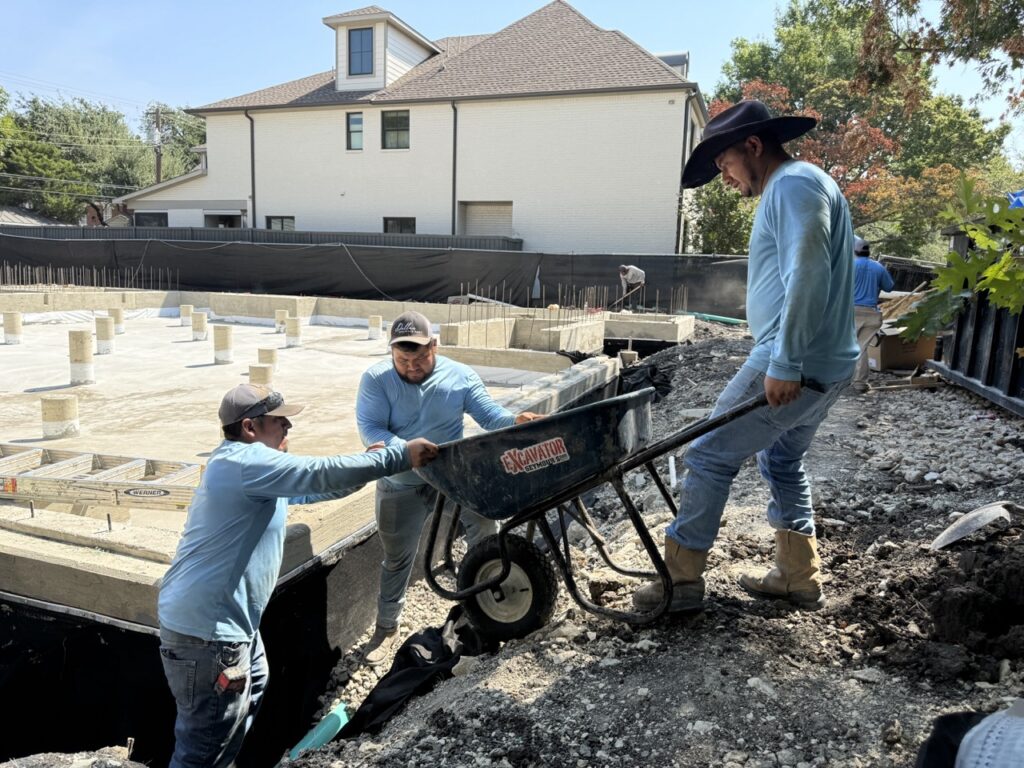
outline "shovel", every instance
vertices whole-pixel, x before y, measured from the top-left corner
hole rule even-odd
[[[931,551],[937,551],[961,539],[999,519],[1011,522],[1010,512],[1024,512],[1024,508],[1007,501],[999,501],[978,508],[964,515],[955,521],[933,540],[930,546]]]

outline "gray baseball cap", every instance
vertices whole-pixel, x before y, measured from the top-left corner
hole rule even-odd
[[[418,312],[409,311],[402,314],[394,320],[391,327],[389,345],[393,345],[399,342],[411,342],[422,346],[430,343],[433,339],[431,324],[428,318]]]
[[[265,386],[247,383],[238,385],[227,392],[222,400],[219,410],[219,418],[222,426],[233,424],[247,418],[254,418],[265,415],[288,417],[296,415],[303,410],[304,405],[285,405],[283,395]]]

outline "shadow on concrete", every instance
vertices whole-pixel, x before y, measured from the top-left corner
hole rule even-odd
[[[218,365],[215,363],[207,363],[205,364],[196,364],[186,365],[185,367],[190,369],[199,368],[212,367]]]
[[[69,384],[55,385],[43,387],[37,387],[24,390],[24,393],[32,393],[53,391],[63,389],[71,388],[84,385],[73,384]]]

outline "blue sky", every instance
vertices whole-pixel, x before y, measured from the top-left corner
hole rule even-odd
[[[331,69],[334,51],[333,32],[320,21],[323,17],[370,4],[371,0],[290,0],[177,0],[173,3],[51,0],[4,3],[4,40],[0,50],[0,85],[10,92],[85,98],[106,103],[126,113],[133,124],[148,101],[159,101],[175,106],[197,106]],[[777,1],[757,0],[570,0],[571,4],[600,27],[619,30],[653,53],[688,50],[691,56],[690,76],[709,95],[720,79],[721,65],[731,57],[731,39],[771,38]],[[494,32],[544,5],[544,0],[377,0],[376,4],[388,9],[427,38]],[[979,90],[979,80],[968,67],[940,68],[938,90],[969,97]],[[1019,129],[1008,141],[1007,150],[1019,166],[1024,160],[1024,133]],[[985,117],[998,118],[1004,109],[1001,102],[978,105]]]

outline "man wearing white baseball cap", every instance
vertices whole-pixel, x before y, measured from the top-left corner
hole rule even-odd
[[[364,445],[381,442],[388,446],[401,446],[411,435],[421,435],[437,443],[462,439],[464,415],[468,413],[484,429],[493,430],[540,418],[537,414],[526,412],[515,415],[495,402],[474,370],[468,366],[438,355],[429,319],[420,313],[408,311],[395,319],[390,330],[391,359],[375,365],[364,374],[359,385],[356,409],[357,422]],[[379,538],[384,551],[375,633],[364,650],[364,663],[373,667],[382,663],[400,641],[399,622],[424,523],[432,510],[435,491],[414,472],[407,471],[377,480],[376,511]],[[470,545],[497,532],[497,523],[463,509],[462,518]]]
[[[281,394],[262,386],[241,383],[225,394],[218,412],[225,439],[212,453],[190,508],[174,559],[162,581],[158,604],[161,661],[176,704],[175,745],[170,768],[231,765],[261,702],[269,674],[259,628],[260,621],[275,586],[283,557],[288,503],[309,503],[346,496],[371,480],[425,464],[437,456],[437,445],[420,438],[389,447],[374,444],[366,453],[325,457],[303,457],[287,454],[287,435],[292,425],[289,419],[304,409],[302,405],[286,405]]]

